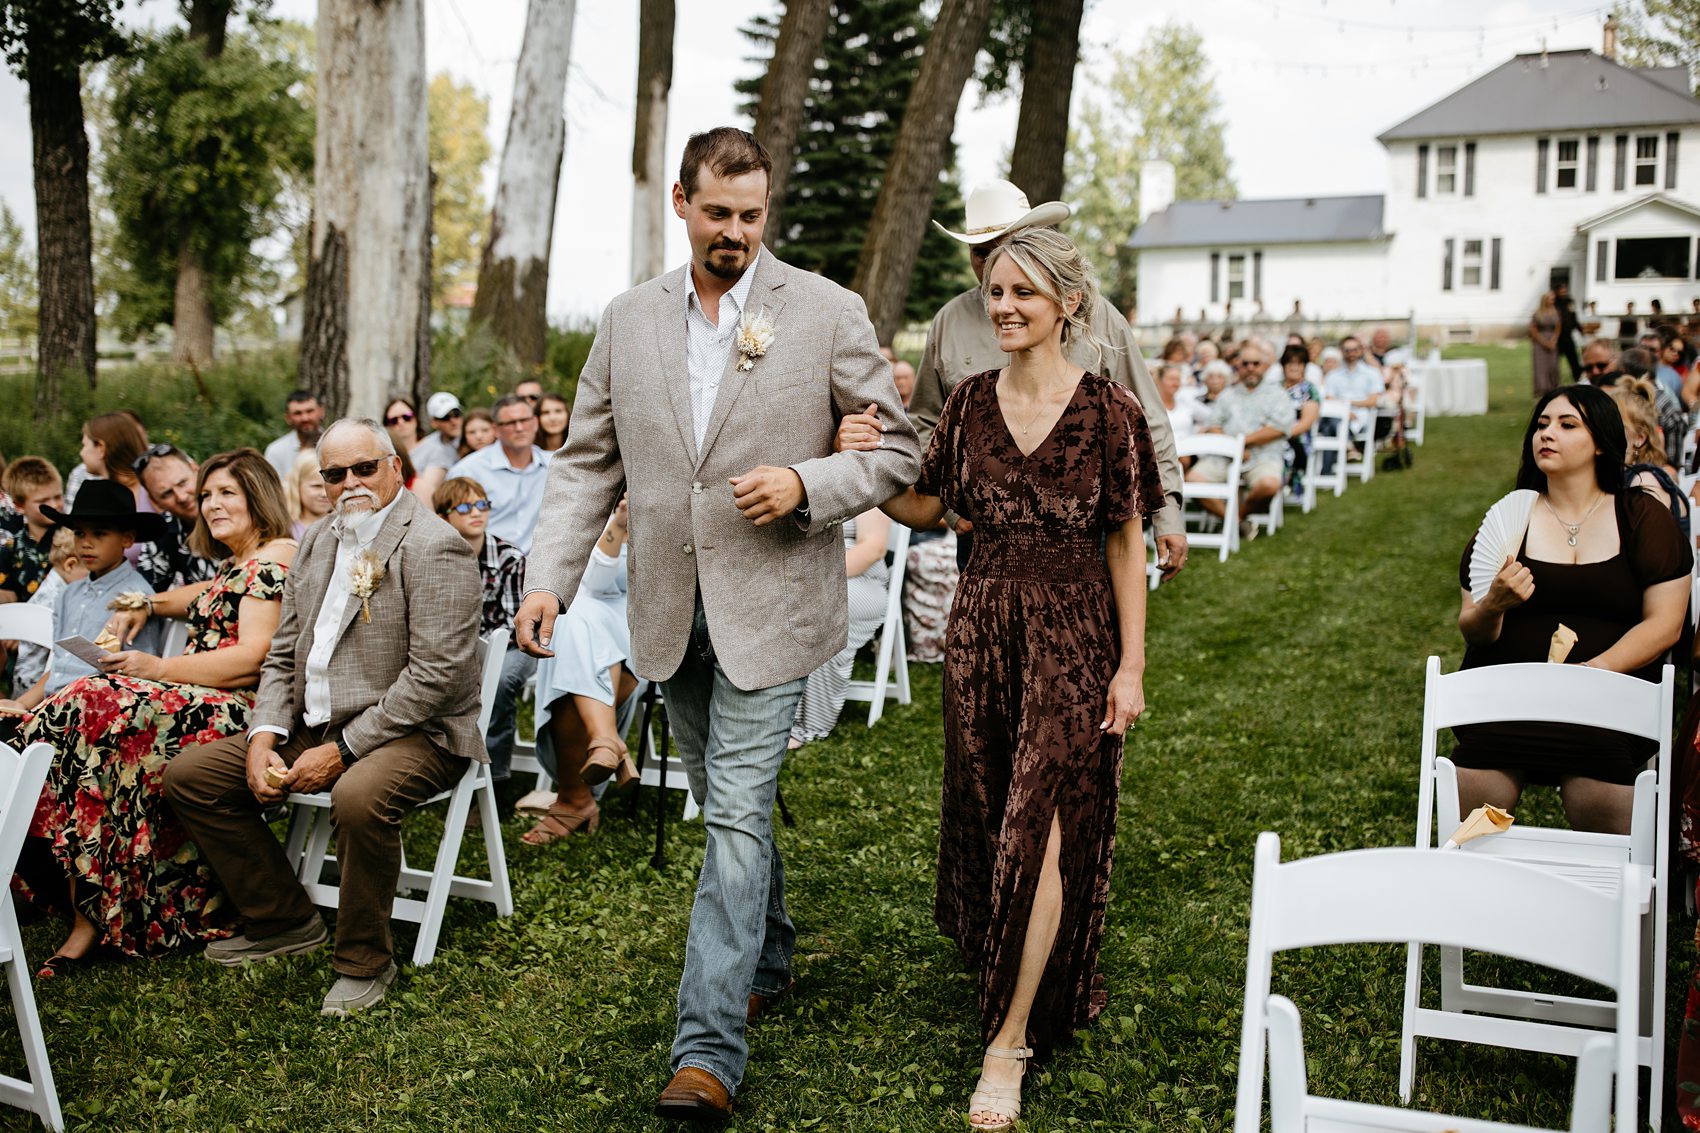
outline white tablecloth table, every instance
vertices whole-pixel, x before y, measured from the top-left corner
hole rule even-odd
[[[1488,408],[1487,365],[1485,360],[1477,359],[1434,360],[1415,361],[1409,364],[1409,373],[1421,387],[1425,414],[1437,416],[1461,416],[1486,414]]]

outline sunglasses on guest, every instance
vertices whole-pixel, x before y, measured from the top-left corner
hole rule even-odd
[[[1611,370],[1613,364],[1609,361],[1603,362],[1584,363],[1583,369],[1590,373],[1605,373]]]
[[[188,460],[176,447],[168,443],[153,443],[145,451],[131,462],[132,471],[139,475],[153,459],[168,456],[178,456]]]
[[[358,462],[345,467],[322,467],[318,473],[325,483],[332,485],[341,484],[351,472],[357,479],[367,479],[373,476],[385,460],[392,459],[389,455],[376,459]]]
[[[410,412],[406,412],[395,415],[383,417],[383,423],[387,426],[392,426],[400,424],[413,422],[416,419],[414,414]]]
[[[489,499],[480,499],[475,501],[464,502],[447,507],[438,514],[445,515],[450,511],[460,515],[467,515],[474,511],[485,512],[490,511],[491,505]]]

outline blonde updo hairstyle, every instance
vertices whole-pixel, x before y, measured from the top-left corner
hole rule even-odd
[[[1666,456],[1660,447],[1661,433],[1654,404],[1656,390],[1651,381],[1641,377],[1624,377],[1604,390],[1615,402],[1622,417],[1626,433],[1637,435],[1639,439],[1629,445],[1626,464],[1650,463],[1663,466]]]
[[[993,268],[999,259],[1007,256],[1027,278],[1037,292],[1057,305],[1063,316],[1061,342],[1065,348],[1074,338],[1089,345],[1095,354],[1094,366],[1101,364],[1110,345],[1091,330],[1090,319],[1100,300],[1100,292],[1095,272],[1090,264],[1069,239],[1053,228],[1036,227],[1018,230],[992,251],[987,259],[981,284],[982,296],[989,314],[990,289]],[[1079,300],[1071,313],[1067,298],[1079,295]]]

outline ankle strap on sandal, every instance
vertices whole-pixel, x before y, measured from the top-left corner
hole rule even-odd
[[[1023,1061],[1033,1056],[1033,1049],[1025,1047],[1015,1048],[987,1047],[985,1053],[990,1056]]]

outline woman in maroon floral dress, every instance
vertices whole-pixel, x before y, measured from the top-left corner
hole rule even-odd
[[[245,730],[261,665],[279,619],[286,571],[296,549],[278,475],[258,451],[244,449],[214,457],[199,472],[200,517],[189,541],[197,553],[224,560],[215,578],[153,597],[152,614],[187,618],[191,632],[185,655],[166,659],[126,649],[105,660],[106,674],[77,680],[39,706],[23,733],[24,742],[47,741],[57,749],[30,831],[36,863],[51,855],[47,879],[28,871],[14,882],[24,896],[56,907],[70,897],[73,925],[70,935],[37,974],[46,978],[88,962],[100,951],[139,955],[229,935],[232,916],[210,872],[163,800],[161,781],[164,765],[184,745],[207,743]]]
[[[919,530],[936,524],[947,508],[974,522],[975,542],[951,611],[944,662],[946,747],[935,920],[979,972],[978,989],[985,1059],[968,1111],[973,1129],[1011,1129],[1018,1117],[1025,1059],[1046,1053],[1100,1013],[1105,998],[1096,964],[1107,899],[1125,729],[1143,712],[1145,553],[1141,515],[1163,505],[1154,452],[1141,406],[1125,388],[1070,363],[1063,350],[1072,337],[1093,343],[1087,316],[1099,300],[1091,271],[1072,244],[1051,228],[1021,230],[990,254],[982,287],[1008,367],[968,378],[949,395],[914,489],[883,506],[893,518]]]

